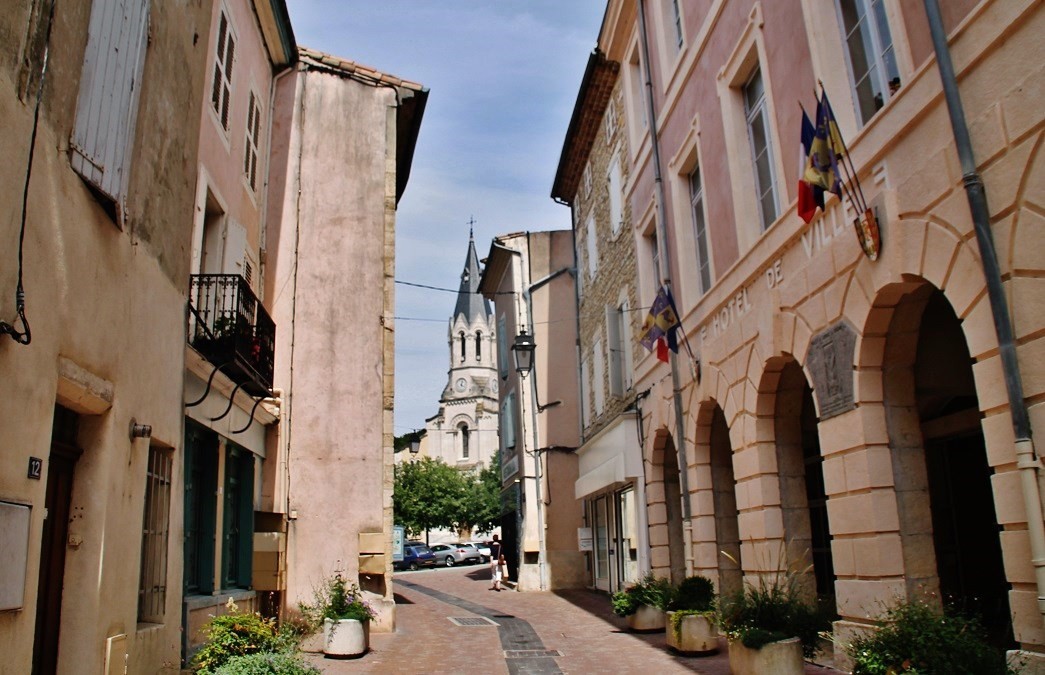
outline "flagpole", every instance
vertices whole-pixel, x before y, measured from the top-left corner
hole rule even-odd
[[[859,202],[851,198],[857,208],[861,216],[867,209],[866,199],[862,191],[862,187],[859,182],[854,164],[849,153],[848,149],[840,130],[837,135],[838,139],[842,146],[843,167],[849,175],[849,180],[855,185],[855,189],[859,195]],[[821,91],[823,101],[826,108],[829,119],[835,120],[837,129],[837,121],[833,113],[833,109],[826,94],[826,89],[823,84],[822,80],[818,80]],[[829,144],[833,140],[829,130],[828,136]],[[848,161],[848,167],[845,165]]]

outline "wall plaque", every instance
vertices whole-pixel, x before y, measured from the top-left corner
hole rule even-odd
[[[814,336],[810,344],[808,359],[808,367],[813,379],[813,387],[818,403],[820,420],[831,418],[855,408],[853,365],[857,333],[847,322],[841,321]]]

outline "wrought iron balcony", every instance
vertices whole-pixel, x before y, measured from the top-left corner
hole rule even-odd
[[[189,299],[189,341],[192,346],[249,394],[256,396],[266,395],[273,387],[275,324],[244,279],[240,275],[226,274],[192,275]]]

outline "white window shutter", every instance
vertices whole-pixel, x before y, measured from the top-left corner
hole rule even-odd
[[[73,167],[88,183],[116,202],[117,212],[121,214],[129,180],[130,158],[133,142],[146,46],[149,0],[93,0],[91,12],[88,40],[84,55],[70,161]]]
[[[609,387],[611,396],[622,396],[624,392],[623,375],[623,356],[619,315],[617,308],[606,305],[605,312],[609,351]]]
[[[593,376],[593,395],[594,411],[596,415],[600,415],[604,411],[605,399],[604,366],[605,356],[601,339],[597,339],[594,343],[593,348],[592,366]]]

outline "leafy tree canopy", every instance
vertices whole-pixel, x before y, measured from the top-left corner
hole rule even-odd
[[[474,526],[483,533],[492,530],[498,523],[500,512],[500,474],[499,461],[496,454],[489,466],[481,471],[461,471],[438,459],[423,457],[416,461],[397,464],[395,470],[393,499],[395,522],[405,527],[409,534],[418,535],[428,529],[455,529],[459,531],[470,531]]]

